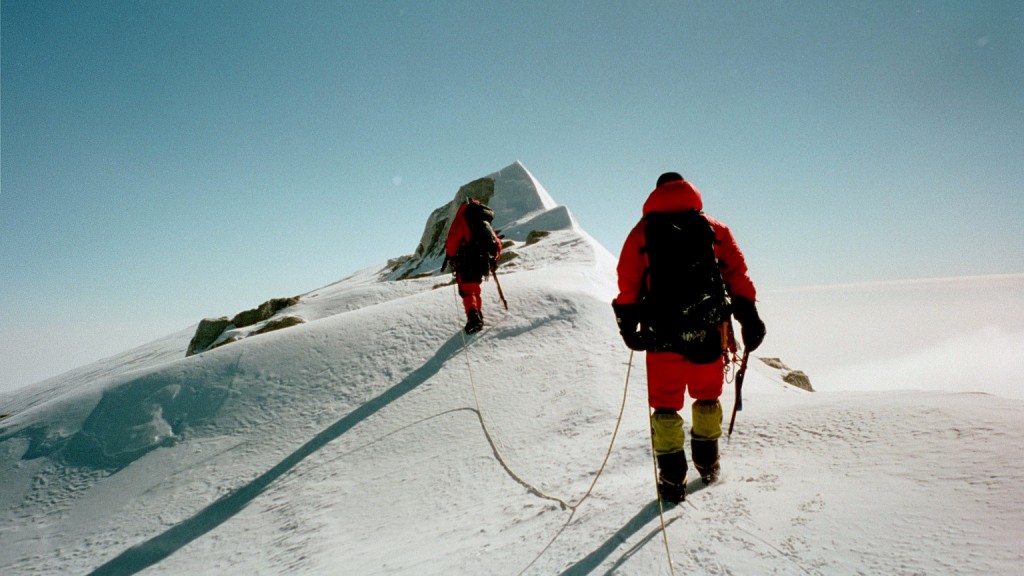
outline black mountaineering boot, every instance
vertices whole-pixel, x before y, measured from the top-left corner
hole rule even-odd
[[[706,485],[714,482],[718,479],[720,470],[719,462],[718,439],[722,433],[721,425],[722,419],[721,403],[716,400],[699,400],[695,401],[692,408],[693,414],[693,426],[691,430],[691,456],[695,467]]]
[[[467,322],[464,329],[466,334],[472,334],[481,330],[483,326],[483,320],[482,313],[476,309],[472,309],[467,312]]]
[[[700,475],[702,480],[705,485],[715,482],[718,478],[720,470],[718,448],[718,440],[704,440],[691,436],[691,448],[694,465]]]
[[[658,479],[658,487],[659,497],[664,501],[678,504],[685,500],[685,491],[687,467],[685,452],[680,451],[672,453],[657,455],[657,460],[659,472]]]

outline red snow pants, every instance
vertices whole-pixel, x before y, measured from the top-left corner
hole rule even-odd
[[[460,276],[457,276],[458,293],[462,299],[464,308],[467,314],[472,310],[482,311],[481,292],[481,282],[463,282]]]
[[[725,375],[725,357],[719,357],[717,361],[706,364],[696,364],[687,360],[680,354],[669,352],[647,352],[646,358],[649,404],[651,408],[667,408],[678,411],[684,407],[684,398],[687,392],[695,400],[717,400],[722,394]]]

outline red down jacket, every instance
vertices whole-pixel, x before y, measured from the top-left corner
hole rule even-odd
[[[707,216],[716,234],[715,254],[722,266],[723,278],[731,295],[748,299],[752,302],[756,300],[756,289],[748,274],[744,257],[727,225]],[[619,293],[615,301],[621,304],[631,304],[639,301],[643,273],[648,264],[643,248],[645,240],[644,228],[647,221],[641,220],[629,233],[621,251],[617,268]],[[643,207],[643,214],[662,212],[678,212],[703,208],[701,194],[687,181],[674,181],[663,184],[651,192]]]
[[[470,241],[471,237],[471,232],[469,224],[466,219],[465,213],[468,203],[463,201],[459,206],[450,226],[448,234],[446,238],[446,255],[450,258],[455,258],[462,247]],[[501,241],[495,234],[495,240],[497,244],[497,257],[500,257],[501,249]],[[480,204],[479,200],[471,199],[469,202]]]

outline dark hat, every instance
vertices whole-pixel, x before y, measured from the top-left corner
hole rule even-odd
[[[684,181],[683,177],[677,172],[666,172],[659,177],[657,181],[657,186],[659,187],[666,183],[676,181]]]

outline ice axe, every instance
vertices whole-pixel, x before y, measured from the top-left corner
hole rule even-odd
[[[508,305],[506,300],[504,296],[502,288],[498,279],[497,270],[497,263],[492,261],[491,266],[491,273],[494,279],[497,290],[500,298],[506,311],[508,310]]]
[[[742,399],[741,392],[749,357],[749,350],[744,350],[740,366],[735,378],[735,396],[734,405],[728,429],[728,437],[730,438],[733,431],[736,416],[736,412],[742,410]]]

